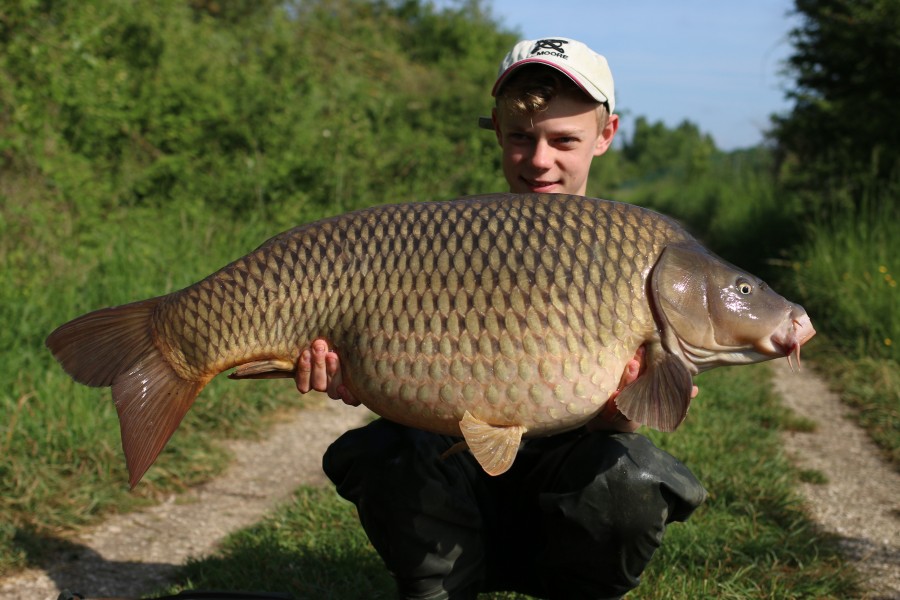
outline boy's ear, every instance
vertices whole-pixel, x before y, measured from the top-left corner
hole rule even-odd
[[[611,146],[613,140],[618,129],[619,123],[619,116],[616,114],[610,114],[607,120],[605,127],[601,130],[596,142],[593,156],[599,156],[605,153]]]
[[[502,136],[500,128],[499,119],[496,108],[492,108],[491,117],[494,129],[498,144],[502,146]]]

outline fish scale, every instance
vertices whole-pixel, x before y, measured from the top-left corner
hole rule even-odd
[[[661,377],[641,377],[658,385],[651,393],[670,398],[660,408],[641,413],[648,393],[622,404],[663,429],[675,428],[688,408],[691,372],[698,371],[678,348],[681,340],[660,323],[660,281],[651,282],[651,271],[678,273],[684,256],[717,272],[721,264],[670,218],[632,205],[572,196],[532,195],[488,195],[448,201],[387,205],[346,214],[291,229],[196,284],[166,296],[90,313],[58,328],[46,342],[67,371],[83,384],[111,386],[119,414],[125,452],[133,485],[154,460],[202,388],[218,373],[236,367],[235,377],[292,376],[298,355],[317,338],[325,338],[339,354],[343,383],[374,412],[400,423],[450,435],[463,435],[486,471],[499,473],[511,464],[520,436],[546,435],[580,426],[600,410],[615,391],[625,365],[642,345],[651,349]],[[668,314],[682,325],[679,281],[662,285]],[[800,348],[793,328],[778,338],[783,347]],[[776,319],[782,332],[787,312]]]
[[[686,237],[666,219],[649,220],[632,205],[538,197],[524,203],[500,196],[471,201],[385,206],[293,229],[198,284],[172,296],[156,317],[157,328],[173,350],[181,373],[195,377],[244,363],[274,358],[292,359],[317,336],[325,337],[341,355],[348,387],[375,411],[403,423],[424,427],[459,436],[459,421],[466,410],[495,425],[518,424],[527,413],[529,431],[538,436],[548,428],[577,426],[607,400],[623,367],[653,325],[648,306],[637,312],[631,296],[641,297],[650,255],[665,242]],[[233,296],[233,307],[221,300]]]

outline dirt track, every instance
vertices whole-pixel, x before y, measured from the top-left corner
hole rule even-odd
[[[0,582],[0,597],[4,600],[30,600],[55,599],[61,589],[76,590],[90,596],[137,596],[156,590],[186,558],[206,555],[226,533],[258,521],[271,508],[288,497],[297,485],[324,483],[320,462],[326,446],[342,432],[363,423],[371,413],[362,408],[350,409],[340,403],[325,400],[279,424],[259,443],[239,442],[229,444],[238,460],[222,477],[156,507],[133,514],[116,516],[75,539],[47,570],[31,570]],[[826,485],[801,484],[801,489],[809,500],[810,513],[824,529],[841,536],[845,550],[864,575],[870,587],[869,600],[900,600],[900,475],[884,464],[864,433],[845,417],[843,405],[808,368],[799,374],[791,374],[785,361],[773,361],[776,388],[787,405],[818,423],[814,433],[795,433],[784,436],[787,450],[803,468],[818,469],[829,479]]]
[[[801,415],[816,422],[816,430],[811,433],[789,433],[784,436],[786,450],[801,468],[818,470],[827,476],[828,484],[801,483],[799,487],[807,499],[811,516],[827,531],[838,535],[845,553],[857,566],[870,588],[867,599],[900,600],[900,475],[881,460],[877,449],[864,432],[845,416],[848,410],[834,393],[809,368],[792,374],[786,361],[772,361],[775,389],[782,396],[784,403]]]
[[[78,591],[89,598],[109,596],[138,597],[158,589],[167,582],[174,570],[189,558],[208,554],[219,540],[228,533],[256,522],[277,504],[286,500],[300,484],[323,484],[326,480],[321,468],[321,458],[329,443],[345,431],[363,424],[371,414],[364,408],[351,409],[322,396],[311,408],[299,411],[286,421],[279,423],[259,442],[232,442],[228,444],[236,460],[223,476],[147,510],[113,517],[75,539],[47,570],[32,569],[0,582],[0,597],[4,600],[55,600],[61,590]]]

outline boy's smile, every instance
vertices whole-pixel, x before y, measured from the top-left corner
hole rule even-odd
[[[601,155],[609,148],[618,125],[618,115],[611,115],[605,129],[599,131],[597,105],[564,95],[552,99],[547,110],[531,117],[515,115],[501,109],[495,109],[493,119],[498,141],[502,148],[503,171],[513,193],[563,193],[585,195],[589,170],[593,157]]]

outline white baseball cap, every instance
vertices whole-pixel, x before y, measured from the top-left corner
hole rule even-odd
[[[573,39],[561,37],[548,37],[535,40],[523,40],[518,42],[502,61],[492,93],[495,97],[509,75],[526,64],[543,64],[556,69],[568,77],[589,96],[599,102],[608,104],[610,114],[614,111],[615,106],[613,78],[606,58],[590,49],[587,45]]]

